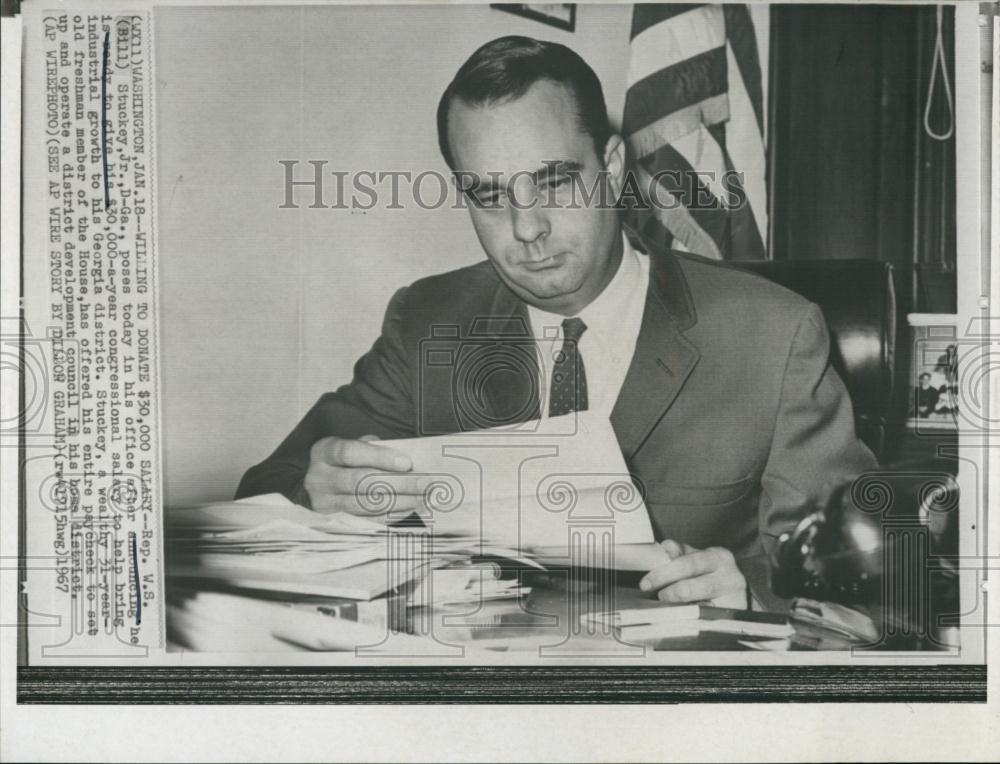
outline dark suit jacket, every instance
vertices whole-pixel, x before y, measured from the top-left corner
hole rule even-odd
[[[771,549],[778,536],[823,501],[832,484],[875,466],[875,457],[856,437],[852,407],[843,383],[829,363],[829,336],[819,307],[761,277],[694,255],[668,251],[652,254],[650,281],[637,348],[611,419],[627,464],[642,486],[657,539],[672,538],[700,548],[724,545],[745,561]],[[271,456],[245,473],[237,497],[277,491],[300,503],[309,503],[302,485],[313,442],[327,435],[355,438],[370,432],[384,439],[440,434],[532,419],[537,413],[535,349],[527,332],[527,309],[501,281],[487,261],[421,280],[397,292],[388,306],[380,338],[356,364],[353,382],[323,396]]]

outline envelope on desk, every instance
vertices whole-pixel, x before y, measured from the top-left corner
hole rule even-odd
[[[588,411],[522,424],[516,430],[500,428],[424,438],[382,441],[378,444],[407,453],[413,462],[413,473],[424,476],[430,483],[424,495],[429,509],[421,516],[437,533],[475,534],[485,541],[508,544],[521,549],[568,547],[571,534],[592,534],[593,543],[644,544],[655,541],[642,494],[633,484],[609,419]],[[382,478],[391,486],[392,475],[381,473],[371,480]]]

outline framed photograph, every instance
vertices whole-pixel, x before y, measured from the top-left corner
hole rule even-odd
[[[914,352],[911,376],[911,393],[908,426],[915,431],[958,431],[961,417],[959,406],[961,398],[958,386],[960,363],[975,366],[976,357],[982,351],[976,344],[960,341],[956,324],[957,316],[945,314],[909,314],[907,318],[912,336]]]
[[[827,740],[808,725],[835,723],[797,704],[842,703],[844,737],[935,720],[899,744],[939,758],[940,732],[988,728],[987,667],[995,638],[980,585],[991,531],[986,448],[997,400],[966,393],[989,365],[979,298],[992,293],[978,247],[980,33],[977,5],[787,4],[192,3],[188,0],[30,3],[4,25],[4,193],[0,546],[2,673],[21,760],[49,760],[87,738],[97,745],[169,745],[172,758],[211,759],[218,751],[197,737],[222,731],[228,757],[255,761],[272,750],[372,759],[449,759],[484,743],[483,758],[661,758],[685,734],[720,758],[763,758],[776,736],[753,704],[782,703],[808,720],[803,740]],[[914,380],[898,368],[894,268],[913,255],[911,218],[941,211],[940,228],[955,227],[958,310],[911,334]],[[927,85],[908,70],[945,59],[955,130],[941,156],[906,154],[923,130],[900,105],[924,97]],[[230,708],[226,724],[206,723],[214,709],[196,708],[183,723],[132,728],[128,708],[86,717],[85,704],[324,705],[306,724],[269,724],[271,709]],[[440,706],[441,728],[388,722],[366,704]],[[936,465],[897,474],[890,440],[896,425]],[[898,188],[927,166],[955,194],[917,202]],[[543,707],[574,706],[595,717],[569,735],[552,735]],[[930,414],[889,421],[893,380]],[[739,703],[740,730],[720,734],[718,703]],[[39,724],[70,706],[72,724]]]
[[[576,4],[525,4],[495,3],[490,7],[538,21],[551,26],[571,32],[575,31],[576,15]]]

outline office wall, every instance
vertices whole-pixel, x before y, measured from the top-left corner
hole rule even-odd
[[[785,5],[772,8],[774,119],[771,132],[772,252],[775,259],[868,258],[890,263],[895,269],[898,332],[895,356],[895,388],[887,458],[893,459],[906,440],[896,437],[908,417],[911,388],[912,342],[907,313],[954,313],[958,304],[958,206],[955,201],[957,136],[968,127],[957,122],[954,134],[942,141],[929,135],[924,123],[925,108],[933,131],[946,132],[955,102],[949,103],[955,82],[955,7],[944,6],[942,17],[943,64],[952,85],[946,90],[935,52],[937,25],[935,6],[830,6],[808,7]],[[928,89],[933,78],[936,85],[928,105]]]
[[[570,44],[593,66],[604,84],[613,121],[619,122],[624,98],[631,6],[579,6],[575,34],[481,6],[245,8],[175,8],[159,10],[155,20],[161,362],[165,499],[168,506],[230,497],[244,468],[266,456],[321,393],[349,380],[353,363],[376,336],[385,304],[396,288],[420,277],[483,259],[465,211],[285,209],[282,160],[327,160],[330,170],[445,170],[437,149],[434,119],[437,99],[461,62],[484,41],[506,34],[525,34]]]

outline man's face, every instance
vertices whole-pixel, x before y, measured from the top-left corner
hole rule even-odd
[[[920,386],[923,390],[929,387],[930,381],[930,377],[927,375],[921,375],[919,379]]]
[[[470,191],[470,212],[478,238],[502,280],[523,300],[546,311],[574,316],[600,293],[616,272],[621,256],[620,223],[614,203],[621,188],[625,152],[619,136],[612,136],[602,157],[597,155],[592,138],[581,130],[572,93],[561,85],[545,80],[535,83],[520,99],[488,106],[470,106],[456,99],[449,110],[448,137],[456,169],[482,181]],[[596,188],[600,190],[589,203],[584,196]],[[575,191],[570,172],[579,174]]]

